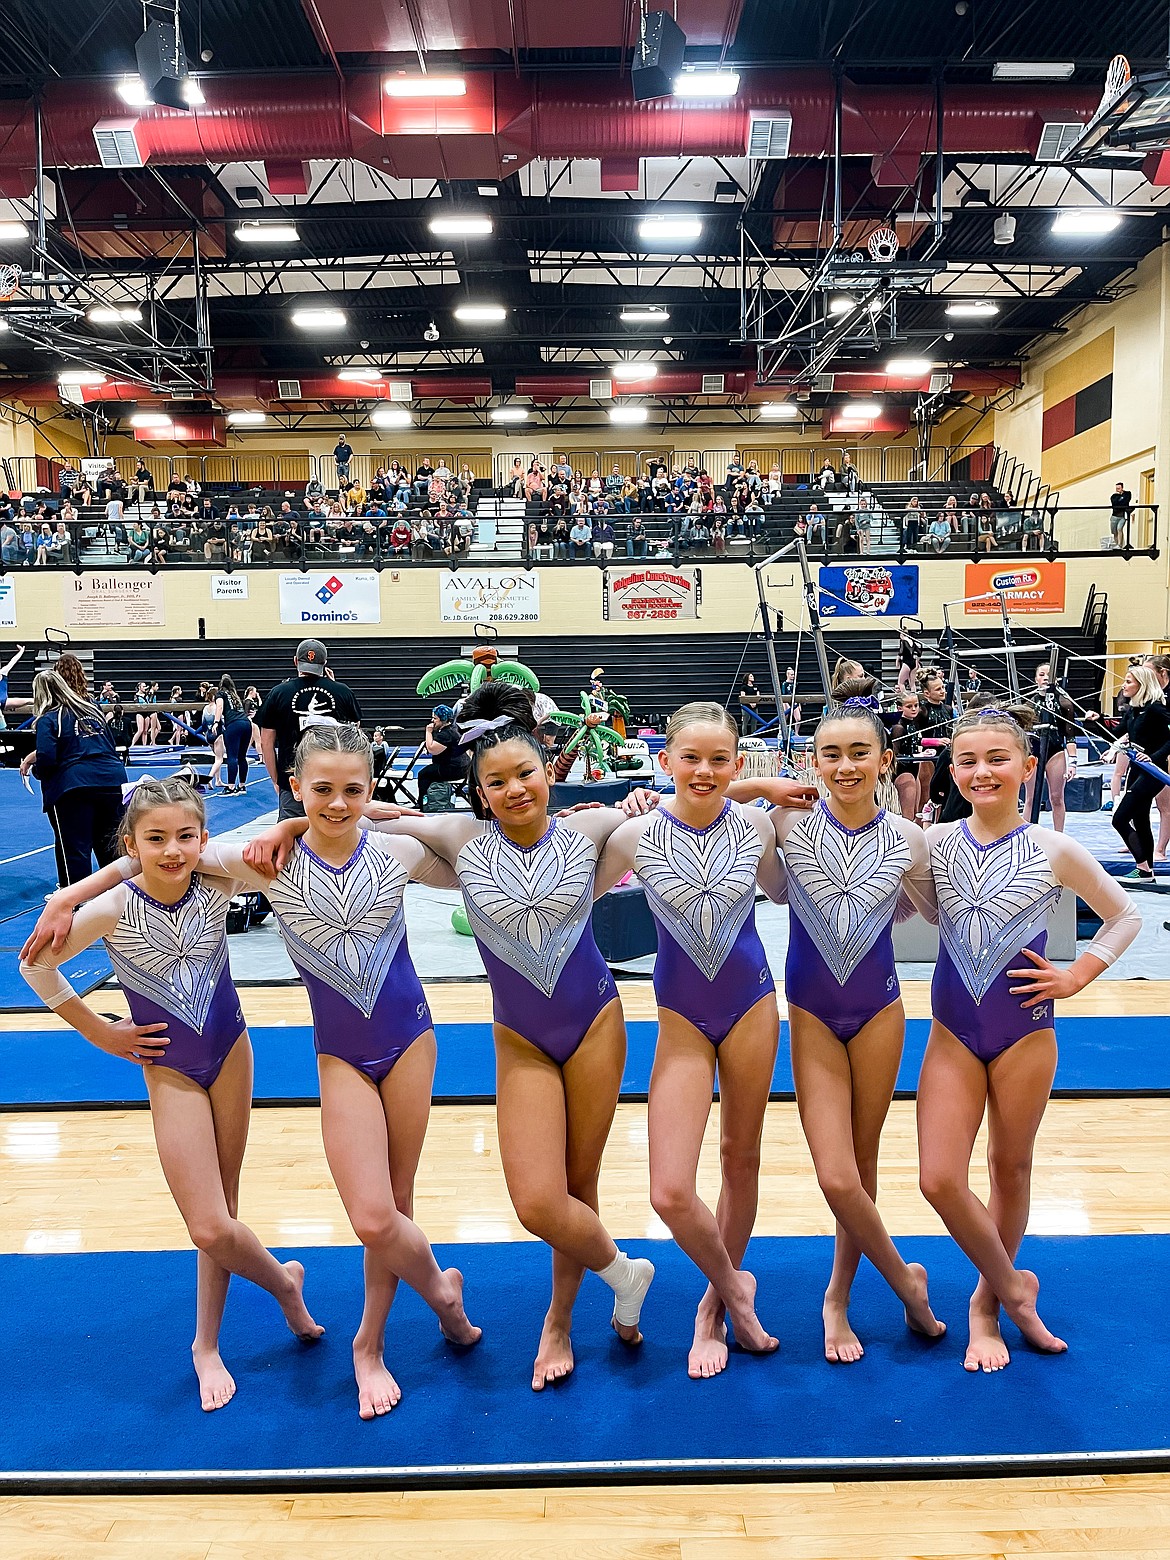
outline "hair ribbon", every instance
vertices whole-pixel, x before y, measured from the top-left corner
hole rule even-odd
[[[502,714],[490,720],[473,720],[460,727],[460,745],[465,746],[474,743],[488,733],[516,723],[514,715]]]
[[[875,696],[857,696],[851,697],[844,701],[842,708],[848,709],[853,708],[858,708],[880,712],[880,702]]]

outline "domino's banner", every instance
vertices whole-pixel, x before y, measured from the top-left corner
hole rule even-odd
[[[819,611],[822,618],[917,615],[919,608],[919,569],[917,565],[891,565],[875,562],[822,567],[819,572]]]
[[[0,627],[11,628],[16,628],[16,586],[12,576],[0,578]]]
[[[280,623],[311,628],[350,624],[379,624],[381,620],[379,577],[376,572],[336,572],[317,570],[304,573],[281,573],[279,577]]]

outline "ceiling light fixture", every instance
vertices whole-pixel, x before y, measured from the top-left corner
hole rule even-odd
[[[370,413],[370,422],[372,426],[385,429],[401,429],[413,425],[413,416],[409,410],[388,408],[380,408]]]
[[[737,71],[722,69],[695,68],[685,70],[673,79],[673,93],[675,97],[716,99],[734,97],[739,90],[740,76]]]
[[[648,413],[646,406],[641,404],[619,404],[611,408],[609,415],[611,423],[618,425],[631,425],[642,424],[646,422]]]
[[[702,235],[703,225],[701,218],[685,215],[676,216],[651,216],[643,218],[639,224],[638,233],[641,239],[650,242],[696,240]]]
[[[886,374],[894,377],[917,378],[927,374],[931,371],[932,363],[928,360],[923,358],[906,357],[891,359],[886,365]]]
[[[339,370],[337,376],[340,381],[368,384],[380,384],[384,381],[381,371],[376,368],[352,367]]]
[[[664,323],[669,321],[670,317],[669,311],[664,308],[646,305],[632,305],[622,308],[619,317],[623,323]]]
[[[239,224],[235,231],[235,238],[240,242],[257,244],[264,243],[289,243],[299,241],[299,234],[296,226],[288,222],[270,222],[258,221]]]
[[[236,410],[228,413],[226,420],[228,424],[235,426],[247,426],[264,424],[267,420],[267,414],[259,410]]]
[[[853,298],[846,295],[840,295],[831,299],[828,305],[828,314],[840,317],[851,313],[857,306],[857,301]]]
[[[170,430],[174,427],[171,418],[165,414],[154,412],[141,412],[133,414],[130,418],[130,426],[143,429]]]
[[[105,383],[107,376],[100,372],[86,369],[66,367],[58,372],[57,381],[59,385],[96,385]]]
[[[16,243],[29,241],[29,228],[25,223],[17,220],[0,220],[0,243]]]
[[[506,319],[508,310],[503,306],[490,304],[465,304],[456,307],[454,311],[455,318],[466,323],[500,323]]]
[[[136,306],[100,306],[92,306],[87,312],[86,319],[95,324],[141,323],[142,318],[142,310]]]
[[[1052,62],[998,61],[993,65],[992,76],[993,81],[1049,80],[1066,80],[1071,78],[1075,72],[1076,67],[1074,62]]]
[[[794,420],[799,414],[799,409],[795,404],[788,402],[771,402],[760,405],[757,413],[761,419],[770,420]]]
[[[851,419],[866,420],[880,416],[883,410],[881,402],[871,401],[859,401],[845,404],[840,410],[841,415]]]
[[[615,363],[611,366],[610,373],[612,379],[621,382],[638,382],[652,379],[656,377],[658,372],[658,365],[653,362],[645,362],[624,361]]]
[[[460,97],[466,95],[466,79],[460,76],[422,75],[413,76],[401,75],[386,77],[383,84],[385,93],[391,97],[420,99]]]
[[[433,217],[428,224],[431,233],[437,236],[485,236],[493,233],[494,225],[492,219],[487,216],[471,214]]]
[[[973,318],[993,316],[999,312],[999,305],[989,300],[972,300],[968,301],[953,302],[947,305],[946,312],[949,317],[956,318]]]
[[[153,106],[153,100],[140,77],[135,75],[125,77],[117,84],[116,92],[123,102],[132,107],[140,107]]]
[[[1086,236],[1101,235],[1114,231],[1121,223],[1122,218],[1118,213],[1107,208],[1086,207],[1066,210],[1059,213],[1052,224],[1051,233],[1057,236],[1079,235]]]
[[[342,311],[334,308],[306,307],[294,310],[291,316],[292,322],[301,328],[315,330],[343,329],[347,322],[347,315]]]
[[[189,106],[195,107],[204,105],[206,100],[203,92],[199,84],[193,77],[188,76],[182,79],[180,89],[184,102]]]
[[[528,407],[516,405],[504,405],[492,408],[490,415],[492,421],[498,423],[520,423],[526,421],[530,415]]]

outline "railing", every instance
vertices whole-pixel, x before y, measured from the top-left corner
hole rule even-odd
[[[40,524],[28,519],[17,524],[0,552],[0,574],[17,568],[47,566],[82,568],[136,564],[152,567],[190,566],[222,569],[267,564],[305,569],[317,562],[380,568],[412,563],[457,564],[466,560],[475,536],[451,545],[449,536],[395,550],[388,541],[396,515],[381,521],[354,520],[358,534],[351,540],[329,521],[297,513],[303,533],[290,539],[259,540],[254,522],[232,523],[222,539],[210,538],[197,523],[164,519],[158,523],[170,534],[183,527],[183,545],[141,540],[141,528],[150,528],[150,517],[107,520],[103,511],[64,524],[66,538],[55,542],[39,537]],[[875,513],[868,536],[855,536],[846,509],[824,511],[824,531],[810,530],[806,545],[817,560],[866,565],[962,559],[996,562],[1011,559],[1158,555],[1158,506],[1137,505],[1113,527],[1111,510],[1099,507],[1048,512],[1007,508],[996,511],[994,531],[956,530],[944,538],[921,534],[915,546],[901,514]],[[634,515],[620,510],[609,517],[615,533],[613,556],[756,563],[793,539],[800,508],[774,507],[760,513],[728,517],[723,537],[712,539],[709,517],[692,517],[655,510],[640,515],[647,533],[645,545],[626,546]],[[521,542],[522,556],[531,564],[573,562],[572,548],[544,542],[534,522]],[[578,561],[596,557],[592,542]],[[490,566],[491,556],[475,558],[476,566]],[[31,545],[22,540],[27,530],[35,534]],[[691,519],[698,518],[704,530],[695,532]],[[939,511],[926,511],[922,520],[932,520]]]

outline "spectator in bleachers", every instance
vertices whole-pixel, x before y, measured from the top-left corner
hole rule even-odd
[[[881,522],[875,509],[871,493],[867,492],[860,493],[856,509],[853,514],[853,521],[856,529],[859,554],[869,554],[872,546],[872,529],[876,521],[879,527]]]
[[[111,499],[116,497],[124,501],[125,495],[125,486],[118,474],[114,464],[111,459],[99,475],[97,482],[97,491],[99,499]]]
[[[389,537],[390,554],[395,557],[406,557],[410,556],[413,538],[411,525],[404,515],[400,515],[394,522]]]
[[[48,522],[42,521],[36,530],[35,549],[33,567],[48,567],[49,559],[48,547],[52,539],[52,527]]]
[[[645,557],[647,553],[648,537],[644,520],[641,514],[634,514],[631,518],[627,527],[625,547],[627,558]]]
[[[379,465],[370,481],[367,493],[370,502],[384,502],[387,497],[387,476],[384,466]]]
[[[855,511],[845,508],[840,512],[840,518],[835,530],[835,543],[837,551],[842,555],[858,554],[860,550],[860,534]]]
[[[428,455],[423,454],[416,465],[413,481],[413,492],[417,498],[424,501],[429,497],[430,485],[435,470]]]
[[[1038,552],[1043,550],[1045,542],[1045,529],[1044,516],[1040,509],[1033,507],[1024,511],[1021,526],[1021,550],[1027,552],[1033,548]]]
[[[769,471],[767,482],[768,503],[777,502],[782,495],[783,482],[781,470],[778,464],[773,464]]]
[[[307,483],[304,490],[305,501],[310,502],[325,497],[325,492],[324,487],[316,476],[313,476]]]
[[[753,460],[747,466],[744,473],[744,479],[750,494],[754,498],[760,497],[763,491],[763,482],[757,462]]]
[[[946,511],[944,510],[936,513],[927,526],[926,534],[920,538],[920,550],[941,553],[948,549],[953,534],[950,520]]]
[[[126,532],[126,538],[128,550],[128,561],[132,563],[144,563],[149,560],[151,548],[151,532],[147,526],[136,520],[129,525]]]
[[[204,556],[208,562],[220,562],[227,560],[227,529],[225,523],[217,518],[205,524],[201,514],[199,522],[204,541]]]
[[[570,556],[575,560],[582,560],[589,556],[592,544],[592,529],[584,514],[578,514],[575,518],[568,537],[571,549]]]
[[[1132,492],[1125,487],[1124,483],[1118,482],[1110,496],[1111,515],[1110,522],[1110,533],[1114,548],[1123,546],[1128,535],[1128,530],[1132,514]]]
[[[859,485],[858,473],[850,455],[847,451],[843,456],[839,479],[841,484],[850,495],[857,492]]]
[[[963,532],[963,523],[956,496],[952,494],[946,498],[943,511],[943,515],[947,522],[951,537],[956,538],[961,536]]]
[[[710,530],[710,545],[716,556],[725,556],[727,548],[727,535],[725,518],[712,514]]]
[[[150,562],[153,567],[161,567],[167,563],[171,547],[171,534],[167,526],[161,523],[149,526],[150,546]]]
[[[262,515],[251,532],[251,553],[253,558],[263,562],[269,561],[274,555],[276,548],[276,535],[273,523]]]
[[[71,496],[80,480],[80,471],[68,462],[63,462],[58,471],[58,491],[61,498],[66,499]]]
[[[592,549],[594,557],[602,559],[609,559],[613,557],[615,542],[615,533],[607,515],[602,514],[595,519],[592,529]]]
[[[349,479],[353,450],[344,434],[339,434],[333,453],[337,478],[338,486]]]
[[[140,506],[146,503],[154,495],[153,477],[143,460],[139,459],[136,469],[132,488],[136,501]]]
[[[914,550],[918,547],[922,522],[924,518],[917,495],[912,495],[908,501],[901,518],[901,541],[903,550]]]
[[[621,498],[625,483],[619,465],[615,463],[605,481],[605,490],[611,501],[615,503]]]
[[[830,459],[826,456],[818,474],[817,483],[824,493],[837,486],[837,474]]]
[[[119,497],[111,496],[105,504],[105,517],[107,525],[117,535],[122,527],[124,508],[123,500]]]
[[[804,516],[806,544],[810,547],[818,546],[823,549],[827,549],[825,518],[819,509],[817,504],[813,502]]]
[[[306,542],[306,533],[298,516],[294,516],[283,536],[277,535],[277,547],[283,551],[287,561],[299,561],[305,556]]]
[[[725,490],[729,498],[739,480],[743,474],[743,466],[738,452],[734,452],[727,468],[724,485]]]

